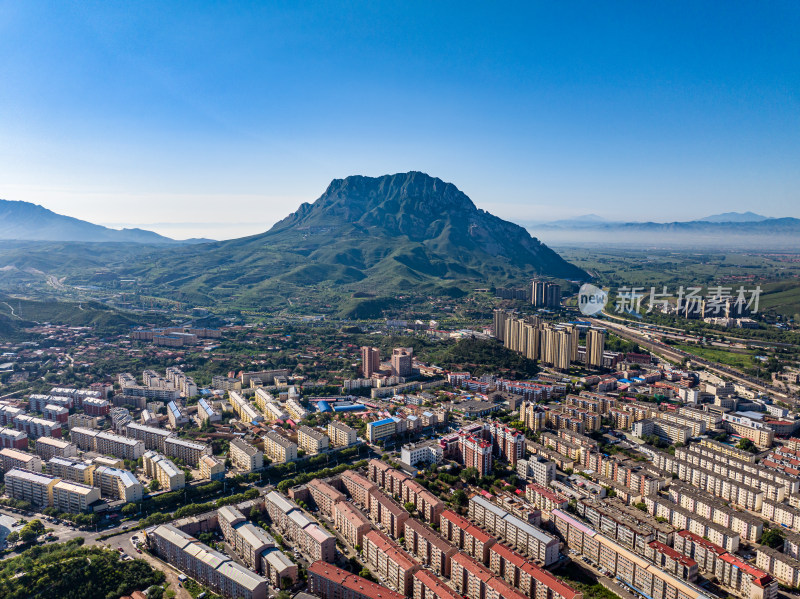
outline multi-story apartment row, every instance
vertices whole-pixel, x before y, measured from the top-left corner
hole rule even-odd
[[[241,379],[229,377],[222,375],[216,375],[212,377],[212,388],[224,391],[240,391],[242,388],[242,384]]]
[[[202,455],[199,461],[199,465],[200,475],[202,479],[208,479],[213,481],[220,480],[224,480],[225,476],[225,465],[217,458],[211,455]]]
[[[198,395],[198,388],[193,378],[185,374],[178,367],[168,367],[166,370],[166,378],[180,391],[182,396],[188,398]]]
[[[160,489],[170,491],[178,490],[185,487],[185,473],[166,457],[151,450],[143,453],[143,466],[146,476],[158,481]]]
[[[125,435],[129,438],[143,442],[146,449],[165,453],[165,443],[167,438],[171,437],[173,433],[167,430],[155,427],[147,426],[132,422],[128,422],[125,427]]]
[[[736,434],[743,438],[751,440],[756,445],[761,448],[769,448],[774,444],[775,431],[765,423],[760,421],[751,419],[737,413],[724,413],[722,426],[725,431]]]
[[[500,577],[513,587],[517,589],[526,597],[530,599],[580,599],[583,595],[558,579],[549,572],[531,562],[505,545],[498,543],[491,546],[488,566],[492,573]]]
[[[585,469],[594,472],[600,477],[604,477],[612,480],[636,494],[643,496],[658,492],[665,484],[664,474],[650,465],[627,458],[621,458],[613,455],[609,456],[599,452],[582,452],[580,463]]]
[[[756,554],[756,564],[757,568],[767,571],[771,574],[779,581],[785,585],[794,588],[800,587],[800,560],[766,546],[758,546]]]
[[[144,454],[145,446],[143,442],[109,432],[77,427],[71,430],[71,440],[82,450],[95,452],[131,460],[136,460]]]
[[[587,429],[586,424],[581,415],[573,415],[563,409],[556,409],[547,411],[547,427],[558,430],[562,429],[580,433],[584,433]],[[598,414],[593,416],[599,419]],[[585,412],[586,416],[591,413]]]
[[[58,438],[48,437],[41,437],[35,441],[35,451],[44,461],[56,456],[61,457],[71,457],[77,455],[77,447],[73,444]]]
[[[526,440],[526,449],[534,456],[541,457],[548,461],[553,462],[557,468],[563,471],[574,469],[575,460],[565,455],[532,440]],[[524,467],[527,471],[527,466]],[[518,468],[520,467],[518,461]]]
[[[370,508],[370,502],[373,491],[377,489],[377,486],[365,477],[351,470],[345,470],[341,476],[341,480],[348,494],[352,499],[355,504],[367,510]]]
[[[58,387],[51,388],[49,392],[50,396],[68,397],[72,398],[75,406],[80,408],[84,400],[88,398],[98,398],[106,396],[111,388],[109,384],[92,384],[89,389],[68,388]]]
[[[583,421],[585,431],[588,432],[599,430],[602,423],[602,415],[589,410],[570,405],[566,405],[561,407],[563,412],[575,418],[579,418]],[[571,434],[583,434],[569,427],[560,427],[559,433],[561,430]]]
[[[181,394],[179,389],[176,389],[171,383],[167,386],[158,386],[139,385],[133,375],[129,373],[122,373],[118,375],[118,382],[121,388],[121,394],[127,396],[168,401],[179,399]],[[152,382],[156,382],[160,378],[157,374]]]
[[[100,500],[100,489],[87,485],[63,480],[53,476],[20,469],[13,469],[5,473],[5,494],[14,499],[26,501],[39,508],[52,507],[60,511],[70,513],[78,513],[90,510],[93,504]]]
[[[69,411],[73,406],[73,401],[71,397],[63,397],[39,394],[31,394],[28,398],[28,410],[32,412],[42,413],[46,405],[54,405],[67,408]]]
[[[170,426],[175,429],[185,426],[190,422],[188,415],[183,407],[174,401],[167,402],[167,415]]]
[[[531,480],[535,483],[544,486],[549,485],[551,481],[555,479],[556,471],[556,463],[541,456],[533,455],[527,460],[519,460],[517,463],[517,474],[527,480]]]
[[[663,570],[675,576],[684,580],[693,581],[697,580],[698,570],[698,565],[696,561],[682,554],[666,544],[654,540],[648,543],[645,547],[643,555],[650,561]]]
[[[314,502],[323,514],[332,517],[333,513],[333,508],[335,504],[341,501],[346,501],[346,496],[340,491],[329,483],[319,479],[314,479],[308,483],[307,487]]]
[[[763,531],[763,520],[746,512],[734,509],[710,494],[678,481],[673,481],[668,490],[669,498],[678,505],[733,531],[739,534],[741,538],[754,542],[758,541]]]
[[[36,439],[40,437],[50,437],[61,438],[62,434],[62,422],[32,416],[25,414],[19,414],[13,420],[13,424],[17,430],[25,431],[30,439]],[[65,417],[64,422],[67,422]]]
[[[86,484],[91,484],[93,479],[92,475],[95,465],[83,461],[75,457],[64,457],[54,456],[45,464],[47,474],[63,479]]]
[[[246,472],[250,472],[263,468],[263,453],[251,444],[240,438],[237,438],[230,441],[229,446],[229,457],[234,467]]]
[[[444,502],[413,479],[404,473],[379,460],[371,459],[368,465],[368,473],[370,480],[382,489],[399,498],[405,503],[413,503],[420,515],[428,522],[438,524],[440,515],[445,509]]]
[[[17,417],[25,414],[25,409],[17,405],[13,405],[3,399],[0,403],[0,426],[13,426],[14,422]]]
[[[335,558],[335,537],[326,531],[314,520],[310,518],[293,502],[276,491],[272,491],[265,498],[265,505],[275,527],[289,540],[294,541],[303,552],[314,560],[333,562]]]
[[[427,465],[432,464],[437,465],[441,463],[443,459],[444,451],[438,441],[425,441],[418,443],[414,443],[404,444],[401,448],[401,456],[400,461],[410,466]]]
[[[532,559],[540,561],[544,566],[548,566],[558,561],[559,545],[557,539],[490,502],[483,497],[477,495],[470,498],[469,503],[469,518],[494,535],[503,539],[510,545],[518,549]]]
[[[664,518],[674,528],[678,530],[687,530],[707,539],[733,553],[738,550],[740,539],[740,535],[729,528],[715,523],[708,519],[665,498],[656,495],[643,498],[649,514],[659,518]]]
[[[241,393],[237,391],[230,390],[228,393],[230,403],[234,411],[243,423],[253,423],[255,424],[263,421],[264,417],[259,413]]]
[[[409,514],[406,510],[387,495],[378,489],[374,489],[370,494],[369,509],[367,513],[372,521],[388,533],[392,538],[397,539],[403,536],[405,531],[405,523],[409,518]]]
[[[307,426],[302,425],[297,428],[298,438],[298,447],[303,450],[308,454],[318,454],[328,450],[329,444],[329,437],[320,431]]]
[[[717,569],[717,563],[723,555],[728,553],[724,548],[709,541],[698,535],[687,530],[681,530],[676,533],[674,537],[673,548],[680,553],[693,559],[698,565],[698,569],[706,573],[714,574]]]
[[[735,480],[754,486],[765,484],[762,480],[769,481],[769,487],[784,487],[783,495],[779,500],[777,490],[768,490],[768,498],[780,501],[783,497],[800,491],[800,477],[764,468],[762,464],[757,464],[713,451],[702,446],[693,444],[683,448],[676,448],[675,457],[710,470],[719,470]]]
[[[128,503],[141,501],[143,493],[143,487],[132,472],[125,470],[108,466],[97,466],[91,471],[92,481],[92,486],[100,488],[101,495],[114,499],[118,499]]]
[[[163,559],[199,582],[225,597],[247,599],[267,599],[267,580],[259,575],[240,565],[226,556],[210,548],[179,529],[171,525],[161,525],[145,532],[151,550]]]
[[[553,521],[556,529],[568,548],[575,551],[600,568],[608,571],[612,576],[641,595],[655,599],[712,599],[712,597],[691,583],[665,571],[611,539],[589,527],[567,513],[557,510],[553,514]]]
[[[336,529],[348,542],[352,546],[358,548],[363,546],[363,536],[373,528],[371,523],[363,513],[351,503],[345,500],[340,500],[333,504],[332,509],[332,518]]]
[[[487,567],[464,553],[458,553],[453,557],[451,582],[458,592],[468,599],[483,599],[487,598],[498,599],[505,597],[509,599],[524,599],[524,596],[499,577],[494,575]]]
[[[38,473],[42,473],[42,460],[39,456],[31,454],[27,452],[9,448],[5,448],[0,451],[0,464],[3,472],[7,472],[15,468],[27,470]]]
[[[177,437],[167,437],[164,442],[164,454],[169,457],[179,459],[186,463],[194,467],[198,467],[200,459],[206,455],[211,455],[212,451],[210,446]]]
[[[84,413],[77,413],[75,414],[69,414],[67,425],[70,430],[77,427],[83,428],[94,429],[99,428],[100,420],[98,417],[89,415]]]
[[[273,463],[285,463],[297,460],[297,455],[298,445],[274,431],[269,431],[263,436],[264,446],[264,453]]]
[[[297,422],[301,421],[308,416],[308,411],[300,403],[297,399],[292,398],[287,400],[285,404],[285,408],[291,417],[293,419]]]
[[[357,431],[343,423],[337,421],[333,421],[328,424],[328,434],[331,444],[335,447],[347,447],[356,443],[357,439]]]
[[[378,530],[372,530],[364,535],[362,555],[364,556],[365,562],[374,568],[386,583],[388,587],[407,596],[413,596],[413,574],[422,566],[396,543]]]
[[[311,564],[308,569],[308,580],[310,592],[322,599],[405,599],[405,595],[380,585],[321,561],[317,561]],[[422,595],[413,599],[429,599],[428,595]],[[449,596],[445,599],[454,599]]]
[[[223,536],[247,567],[269,578],[277,588],[283,588],[285,582],[294,583],[297,579],[297,566],[291,562],[286,555],[279,551],[274,538],[261,528],[249,522],[239,510],[232,506],[225,506],[218,510],[218,523]]]
[[[482,563],[488,563],[490,548],[497,540],[468,520],[449,510],[444,511],[441,518],[440,532],[445,539],[456,547]]]
[[[672,544],[673,530],[670,526],[656,521],[654,517],[646,514],[635,508],[628,506],[621,502],[611,500],[597,501],[593,499],[584,498],[579,500],[576,504],[577,513],[590,522],[593,527],[626,547],[644,555],[648,544],[654,540],[668,545]]]
[[[446,585],[438,577],[426,570],[422,569],[414,572],[413,582],[414,586],[413,599],[464,599],[455,590]]]
[[[222,418],[221,414],[217,409],[213,407],[212,403],[204,398],[199,398],[197,406],[197,416],[201,424],[207,422],[214,423],[221,422]]]
[[[764,500],[761,512],[762,516],[773,522],[775,522],[786,528],[793,530],[800,533],[800,508],[794,507],[785,503],[780,503],[768,500]],[[0,450],[0,455],[3,453]]]
[[[24,450],[28,448],[28,435],[23,431],[13,429],[4,427],[0,427],[0,447],[5,448],[10,448]]]
[[[265,420],[269,422],[278,423],[284,422],[290,419],[289,413],[282,408],[277,402],[269,402],[265,403],[262,411],[264,415]]]
[[[588,450],[591,448],[585,448],[580,444],[563,437],[561,435],[548,432],[540,434],[540,443],[547,448],[554,450],[572,460],[576,461],[580,460],[581,455],[584,449]],[[528,446],[530,451],[530,442]]]
[[[706,429],[713,429],[717,430],[721,429],[722,423],[722,417],[720,413],[705,410],[689,406],[683,405],[677,407],[677,414],[696,421],[702,421],[705,425]]]
[[[783,499],[785,492],[784,488],[781,484],[741,471],[735,472],[724,464],[712,464],[713,470],[701,467],[661,452],[652,452],[654,459],[654,464],[666,471],[677,475],[679,479],[701,490],[722,498],[729,502],[753,511],[760,511],[764,497],[779,501]],[[729,478],[729,473],[738,478]]]
[[[663,440],[672,444],[685,444],[692,435],[690,428],[682,425],[674,424],[665,420],[653,419],[645,419],[634,422],[631,428],[634,435],[640,438],[644,438],[648,436],[654,435]]]
[[[526,486],[525,498],[538,509],[549,512],[555,509],[565,509],[568,504],[568,499],[551,489],[536,483],[531,483]]]
[[[615,398],[599,394],[582,393],[579,395],[568,394],[565,401],[568,405],[572,405],[582,409],[602,415],[607,414],[615,407],[617,402]]]
[[[775,597],[777,593],[777,581],[760,567],[756,568],[730,553],[723,548],[689,531],[679,531],[675,537],[674,550],[695,560],[698,564],[700,570],[706,573],[707,577],[715,576],[720,584],[747,598],[758,599]]]
[[[706,421],[697,419],[691,416],[670,411],[659,411],[656,416],[657,420],[665,421],[678,426],[689,428],[691,432],[690,437],[697,437],[706,433]]]
[[[451,556],[457,553],[457,549],[429,527],[415,519],[410,519],[406,522],[404,538],[406,550],[420,561],[424,565],[432,569],[438,576],[450,577]]]

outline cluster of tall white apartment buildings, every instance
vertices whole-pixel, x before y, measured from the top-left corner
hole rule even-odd
[[[566,370],[579,359],[579,346],[580,328],[574,323],[562,323],[556,324],[542,321],[536,316],[519,316],[497,308],[494,312],[494,327],[495,335],[507,348],[520,353],[529,359],[536,360],[560,370]],[[602,367],[605,348],[606,330],[590,327],[586,332],[585,353],[584,362],[586,366],[597,368]]]

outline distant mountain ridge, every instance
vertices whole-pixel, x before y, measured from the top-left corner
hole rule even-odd
[[[152,283],[175,298],[198,303],[215,302],[234,290],[245,301],[258,304],[267,298],[300,288],[364,290],[386,294],[437,292],[503,283],[539,275],[576,280],[588,280],[587,273],[562,259],[558,254],[533,237],[524,228],[482,211],[456,186],[418,171],[378,177],[353,176],[332,181],[324,193],[314,203],[305,203],[265,233],[240,239],[180,248],[148,255],[146,260],[129,264],[125,274]]]
[[[765,217],[751,212],[739,213],[732,212],[707,217],[698,220],[661,223],[653,222],[613,222],[559,221],[537,225],[537,230],[547,237],[550,244],[598,244],[603,243],[616,246],[635,245],[711,248],[766,249],[800,249],[800,219],[791,217],[777,218]]]
[[[179,242],[150,231],[134,228],[117,230],[56,213],[39,205],[22,201],[0,200],[0,240],[59,241],[92,242],[117,242],[155,244],[171,244]]]
[[[707,222],[716,222],[720,223],[727,222],[733,223],[756,222],[770,220],[770,217],[768,217],[754,213],[750,211],[742,212],[729,212],[713,215],[698,219],[696,221]]]

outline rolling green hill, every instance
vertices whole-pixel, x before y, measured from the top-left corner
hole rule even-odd
[[[316,202],[304,205],[262,234],[228,241],[190,245],[170,245],[6,242],[0,245],[0,287],[23,295],[28,287],[47,285],[51,289],[60,285],[119,289],[122,279],[129,279],[126,289],[193,305],[214,305],[263,310],[312,304],[355,316],[374,312],[376,301],[355,302],[343,307],[342,298],[365,291],[380,298],[434,294],[456,297],[473,288],[524,282],[538,275],[574,280],[588,280],[587,273],[566,261],[519,226],[478,209],[469,198],[452,184],[416,171],[374,178],[357,176],[334,180]]]
[[[171,322],[160,314],[144,314],[118,311],[98,302],[73,302],[50,300],[32,300],[0,294],[0,338],[19,339],[25,336],[23,330],[38,324],[47,323],[79,327],[85,326],[94,328],[99,334],[120,334],[125,333],[135,326],[166,326]]]

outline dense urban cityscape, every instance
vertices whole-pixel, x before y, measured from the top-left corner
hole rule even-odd
[[[558,284],[536,279],[529,294],[496,289],[493,319],[468,329],[442,330],[437,322],[373,321],[354,325],[380,344],[297,348],[352,360],[345,372],[317,372],[324,386],[292,367],[221,372],[204,370],[200,382],[177,365],[98,377],[82,387],[66,387],[50,374],[51,388],[35,392],[9,392],[0,401],[0,436],[4,491],[2,507],[6,549],[13,555],[35,542],[74,541],[114,548],[127,560],[145,559],[171,594],[208,592],[224,597],[252,599],[307,593],[321,598],[575,599],[596,597],[712,599],[729,595],[749,599],[775,599],[800,587],[800,423],[791,392],[763,392],[771,383],[748,384],[690,359],[676,359],[663,342],[649,351],[635,341],[654,341],[657,326],[628,323],[626,334],[574,309]],[[108,351],[134,352],[145,363],[149,351],[179,351],[174,364],[190,362],[194,351],[214,356],[228,339],[246,340],[263,335],[253,326],[187,327],[137,328],[106,342]],[[498,362],[479,365],[478,374],[425,362],[415,352],[415,343],[452,343],[452,339],[540,365],[535,375],[521,375]],[[33,350],[53,361],[36,343],[4,343],[2,349],[10,373],[21,374]],[[97,346],[91,331],[48,326],[51,340],[79,333],[85,338],[75,349]],[[324,319],[306,322],[312,340],[327,326]],[[55,365],[76,363],[67,346]],[[395,339],[408,341],[406,346],[386,346]]]

